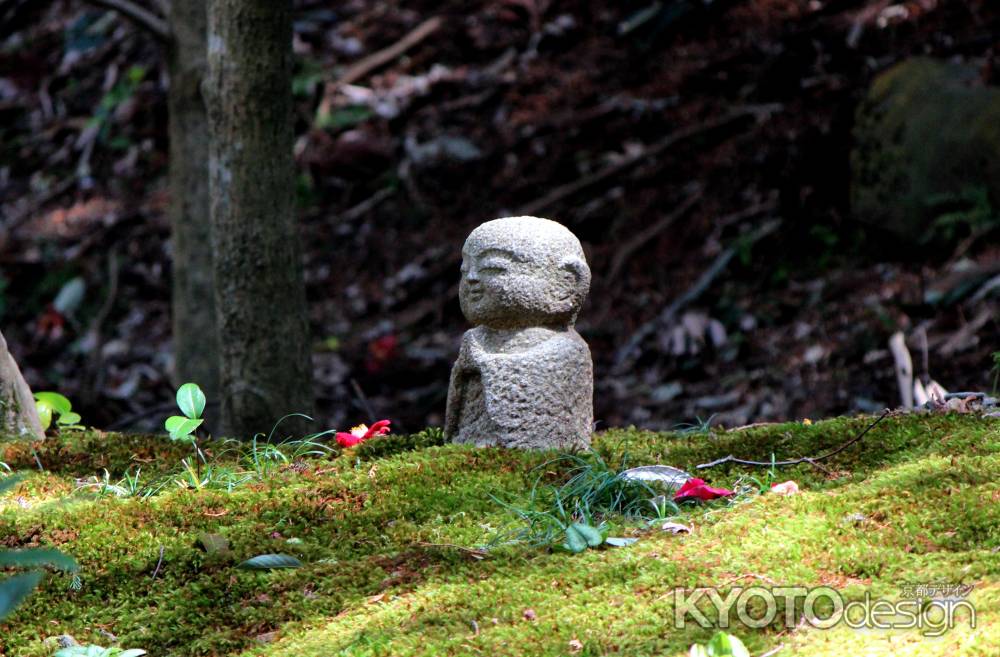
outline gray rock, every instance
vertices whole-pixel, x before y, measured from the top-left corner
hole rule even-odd
[[[534,217],[510,217],[483,223],[471,233],[464,244],[460,297],[463,314],[476,327],[466,332],[451,377],[447,406],[445,435],[455,443],[523,448],[569,448],[589,446],[593,420],[593,369],[589,347],[572,327],[589,290],[591,274],[579,241],[569,230],[556,222]]]

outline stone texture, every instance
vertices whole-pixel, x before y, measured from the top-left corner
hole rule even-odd
[[[455,443],[522,448],[572,448],[589,446],[593,420],[593,369],[589,347],[572,326],[590,288],[590,272],[580,242],[569,230],[554,221],[533,217],[510,217],[483,223],[470,234],[463,248],[462,274],[459,294],[463,314],[476,327],[466,332],[451,376],[444,434]]]
[[[851,156],[851,194],[852,214],[858,219],[881,227],[910,241],[925,241],[933,234],[933,222],[944,213],[974,202],[977,197],[986,194],[994,209],[1000,205],[1000,88],[982,85],[980,73],[974,66],[917,56],[898,64],[877,77],[858,109],[854,129],[854,146]]]
[[[0,333],[0,434],[17,438],[33,439],[42,439],[44,435],[36,409],[33,396],[18,367],[12,356],[8,351],[6,341]]]

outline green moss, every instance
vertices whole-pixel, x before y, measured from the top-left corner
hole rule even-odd
[[[156,655],[464,655],[469,654],[566,655],[573,640],[583,645],[578,654],[680,655],[712,634],[708,628],[672,629],[674,587],[720,586],[725,589],[754,582],[833,586],[852,599],[871,593],[896,598],[903,583],[963,582],[977,585],[971,598],[981,611],[977,630],[961,625],[934,642],[906,632],[891,635],[845,629],[793,631],[734,629],[755,655],[784,643],[789,654],[843,655],[848,645],[856,654],[987,655],[1000,638],[1000,423],[972,416],[910,415],[886,420],[861,441],[816,467],[779,468],[779,477],[797,479],[805,492],[791,498],[752,495],[684,510],[682,521],[695,528],[689,536],[645,530],[636,523],[611,518],[615,532],[641,538],[634,546],[572,555],[513,544],[484,554],[474,550],[515,520],[491,496],[525,505],[535,480],[562,482],[565,475],[547,454],[444,445],[439,432],[382,438],[331,457],[290,464],[233,491],[183,489],[172,483],[149,499],[96,498],[75,492],[74,478],[142,466],[151,473],[170,473],[187,451],[161,437],[90,433],[38,444],[47,473],[34,473],[18,492],[31,507],[26,510],[9,498],[0,500],[0,542],[9,546],[56,545],[81,562],[81,588],[73,591],[68,578],[55,574],[0,630],[0,653],[28,657],[52,654],[43,639],[67,632],[82,642],[106,643],[102,630],[114,633],[127,647],[141,647]],[[792,423],[736,431],[681,435],[622,429],[598,434],[594,449],[611,463],[666,463],[686,468],[729,454],[759,460],[815,455],[839,446],[870,423],[871,419],[837,419],[808,426]],[[265,551],[293,554],[307,563],[303,569],[267,573],[238,571],[235,563]],[[729,485],[763,470],[726,466],[698,472],[715,485]],[[230,541],[232,555],[208,556],[196,544],[202,532],[220,533]],[[1,457],[27,470],[34,462],[21,445],[0,446]],[[213,445],[224,463],[233,453]]]
[[[933,221],[942,214],[942,204],[963,207],[971,195],[986,193],[984,223],[996,223],[987,210],[1000,204],[1000,168],[994,156],[1000,144],[1000,90],[978,84],[979,74],[974,66],[914,56],[878,76],[857,110],[851,159],[852,182],[851,193],[852,211],[857,218],[882,226],[914,242],[927,241],[933,236]]]

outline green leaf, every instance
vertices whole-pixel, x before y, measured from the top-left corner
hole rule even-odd
[[[288,555],[280,554],[265,554],[256,556],[241,563],[236,567],[241,569],[256,570],[265,570],[289,568],[298,568],[303,566],[302,562],[296,558]]]
[[[571,527],[576,529],[584,538],[588,546],[593,547],[597,547],[604,543],[604,537],[598,529],[589,525],[581,523],[574,523]]]
[[[588,543],[586,538],[577,528],[577,523],[566,528],[566,538],[563,547],[567,550],[573,553],[581,553],[587,549]]]
[[[52,408],[46,404],[36,401],[36,410],[38,414],[43,431],[46,431],[50,427],[52,419]]]
[[[730,640],[732,648],[732,657],[750,657],[749,651],[740,639],[730,634]]]
[[[206,397],[198,385],[194,383],[186,383],[178,388],[176,395],[176,399],[178,406],[181,410],[188,418],[195,419],[199,419],[206,405]]]
[[[224,555],[231,553],[229,541],[222,535],[214,533],[202,533],[197,540],[197,544],[201,546],[207,554],[211,555],[215,554]]]
[[[120,652],[116,657],[140,657],[146,654],[146,651],[141,649],[131,649]]]
[[[636,538],[610,537],[605,539],[605,543],[612,546],[617,547],[626,547],[631,545],[637,542],[639,540]]]
[[[36,401],[45,405],[60,415],[71,412],[72,407],[69,399],[59,393],[51,392],[38,392],[33,395]]]
[[[344,108],[335,110],[329,113],[318,113],[315,122],[316,127],[323,129],[334,130],[334,131],[350,127],[367,120],[374,115],[374,111],[365,106],[349,106]]]
[[[85,657],[86,653],[85,647],[81,646],[68,646],[70,647],[63,648],[57,651],[54,655],[54,657]]]
[[[13,576],[0,581],[0,621],[4,618],[36,588],[44,574],[40,572],[31,572]]]
[[[74,559],[55,549],[40,549],[14,550],[0,552],[0,568],[10,567],[27,568],[33,568],[43,566],[51,566],[61,571],[73,572],[78,570],[78,565]]]
[[[165,421],[165,429],[170,433],[170,437],[174,440],[184,439],[202,424],[203,419],[192,419],[180,416],[172,416]]]
[[[749,653],[743,643],[737,637],[719,630],[711,639],[707,645],[707,655],[710,657],[749,657]]]
[[[57,422],[58,425],[63,426],[74,425],[79,423],[82,419],[80,415],[74,412],[71,412],[60,415],[60,416]]]

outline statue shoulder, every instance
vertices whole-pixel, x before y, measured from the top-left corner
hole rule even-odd
[[[555,352],[567,355],[590,354],[589,346],[577,332],[572,328],[567,331],[558,333],[536,347],[536,349],[541,349],[550,352]]]

